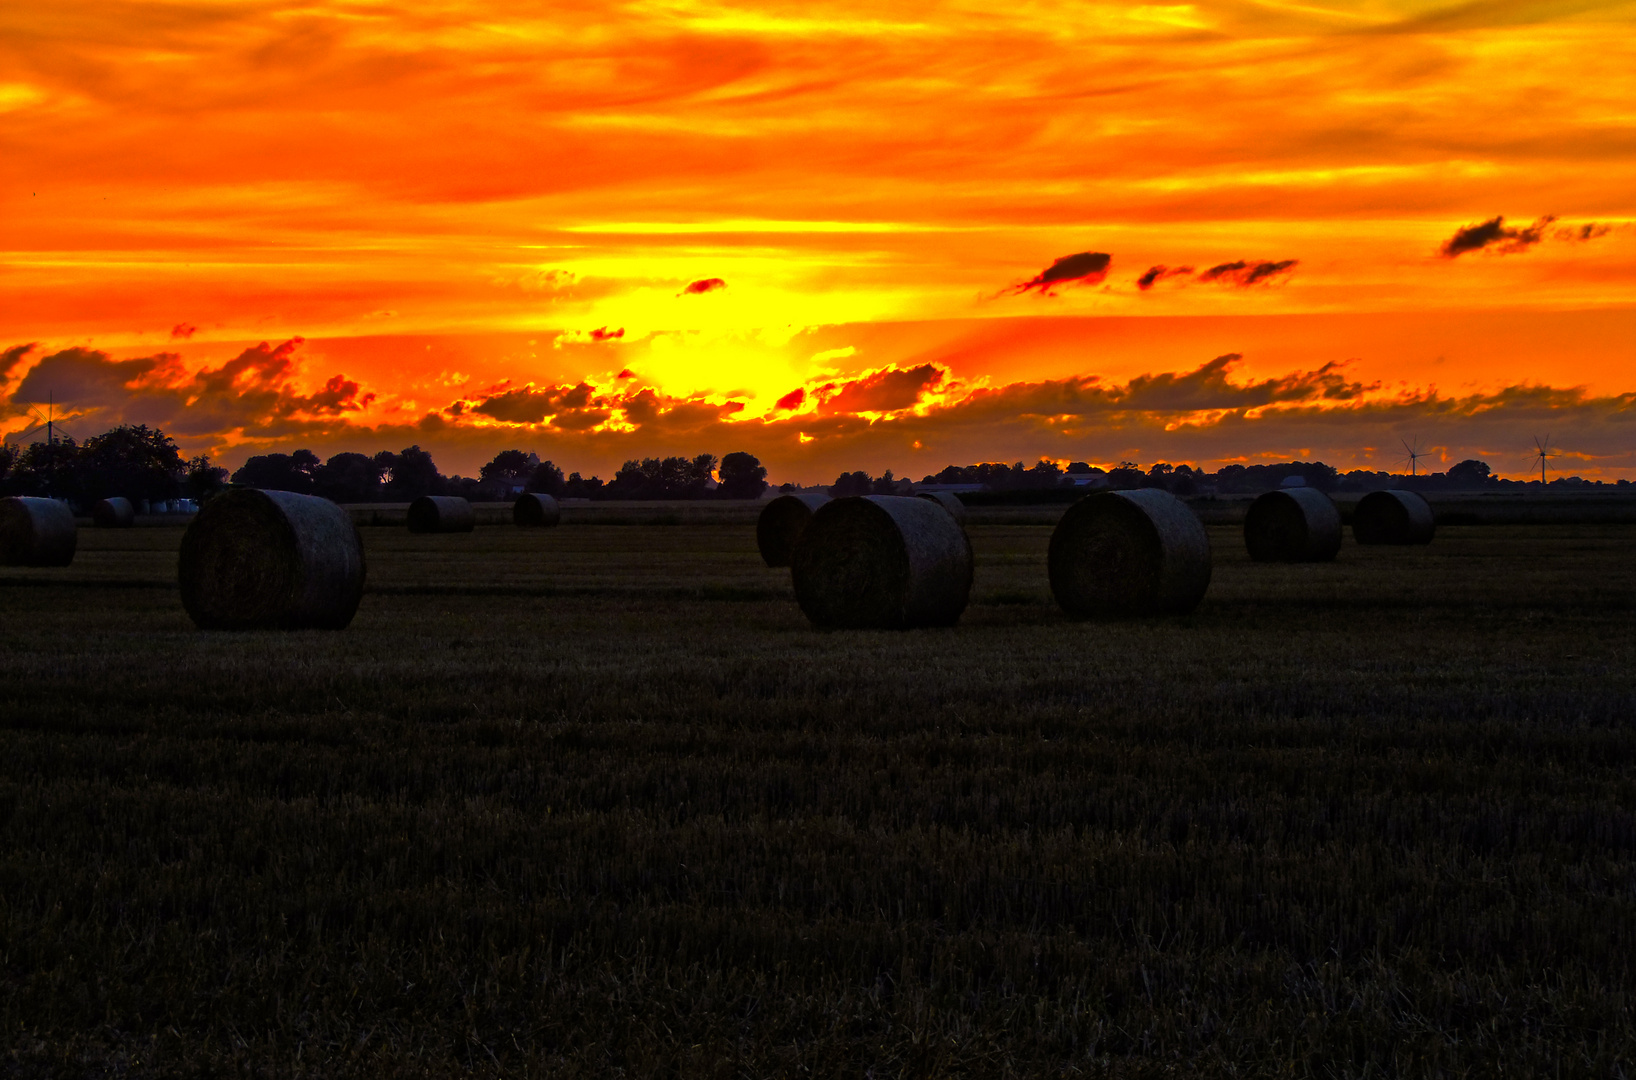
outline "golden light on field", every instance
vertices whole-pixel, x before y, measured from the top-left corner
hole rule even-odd
[[[1592,1],[1458,5],[1402,0],[1338,4],[837,3],[126,4],[89,0],[71,5],[15,5],[0,16],[0,334],[4,387],[14,406],[51,384],[92,424],[165,418],[191,446],[236,458],[260,448],[423,440],[463,468],[511,441],[596,467],[635,453],[750,447],[784,470],[1037,456],[1257,457],[1307,450],[1345,466],[1409,424],[1457,453],[1501,455],[1535,425],[1577,430],[1588,476],[1636,470],[1623,427],[1636,344],[1636,8]],[[1038,396],[1032,385],[1127,385],[1145,375],[1181,377],[1226,354],[1241,354],[1211,399],[1075,418],[1071,439],[1049,415],[995,406]],[[278,371],[258,369],[267,409],[212,409],[203,378],[250,346],[302,337]],[[1290,402],[1246,406],[1232,389],[1342,363],[1359,391],[1315,390],[1297,417]],[[547,410],[551,396],[585,382],[603,396],[571,421]],[[346,401],[318,395],[338,375],[360,388]],[[528,385],[529,408],[483,404]],[[828,429],[794,430],[789,416],[822,414]],[[165,353],[133,382],[118,365]],[[105,360],[50,360],[70,347],[98,350]],[[799,410],[776,405],[801,388]]]

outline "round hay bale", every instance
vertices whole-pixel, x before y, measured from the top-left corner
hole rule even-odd
[[[12,566],[48,567],[71,565],[77,546],[77,527],[72,511],[65,503],[52,499],[28,497],[8,497],[0,500],[0,564]]]
[[[552,495],[540,493],[523,493],[514,504],[513,518],[515,525],[526,527],[552,527],[560,524],[561,512],[558,501]]]
[[[126,498],[117,496],[100,500],[93,506],[92,515],[95,526],[101,528],[118,528],[134,526],[135,510],[133,504]]]
[[[964,528],[967,518],[966,505],[951,492],[919,492],[916,497],[937,503],[953,516],[956,522]]]
[[[1357,543],[1371,545],[1414,545],[1431,543],[1435,530],[1435,520],[1431,507],[1423,497],[1416,493],[1402,490],[1384,490],[1368,493],[1358,503],[1352,515],[1353,536]]]
[[[280,491],[233,489],[209,501],[191,521],[182,539],[178,568],[183,606],[201,629],[342,629],[351,622],[363,594],[366,570],[362,542],[348,512],[325,498]]]
[[[416,533],[452,533],[473,531],[476,523],[475,512],[468,500],[461,496],[421,496],[413,501],[408,508],[407,519],[409,531]]]
[[[770,500],[758,516],[756,534],[759,551],[768,567],[783,567],[791,565],[791,557],[797,541],[816,510],[830,501],[830,496],[819,493],[805,494],[785,494]]]
[[[797,541],[791,562],[793,583],[800,609],[820,628],[873,628],[886,629],[953,625],[967,606],[973,577],[973,555],[965,532],[944,509],[927,500],[902,496],[858,496],[834,500],[818,508]]]
[[[1245,544],[1251,559],[1263,562],[1319,562],[1334,560],[1342,541],[1342,521],[1338,508],[1326,494],[1311,487],[1292,487],[1264,493],[1253,502],[1247,513],[1244,524]]]
[[[1068,615],[1074,618],[1184,614],[1194,609],[1207,591],[1212,569],[1209,541],[1204,525],[1187,505],[1160,488],[1092,493],[1069,507],[1054,531],[1049,545],[1048,570],[1053,596]]]

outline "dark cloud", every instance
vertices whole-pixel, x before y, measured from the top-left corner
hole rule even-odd
[[[35,348],[37,343],[26,343],[10,347],[0,352],[0,380],[7,378],[13,368],[17,366],[27,354]]]
[[[1440,248],[1441,257],[1452,259],[1466,252],[1487,249],[1503,254],[1510,254],[1524,251],[1542,240],[1546,230],[1557,218],[1553,215],[1545,215],[1526,228],[1505,227],[1503,215],[1484,222],[1460,228]]]
[[[13,403],[53,398],[69,407],[79,428],[103,430],[125,423],[155,424],[180,437],[224,437],[236,432],[270,436],[301,432],[365,408],[374,398],[351,380],[337,374],[311,395],[298,394],[290,385],[302,339],[296,337],[275,346],[264,342],[245,350],[219,367],[188,373],[174,352],[117,361],[101,350],[75,347],[44,356],[20,383],[12,397]]]
[[[1584,242],[1605,236],[1612,232],[1615,227],[1611,225],[1593,222],[1578,226],[1572,226],[1561,228],[1554,232],[1555,239],[1576,242]]]
[[[592,330],[590,333],[591,340],[598,342],[608,341],[623,338],[625,331],[623,327],[611,331],[605,326]]]
[[[698,397],[678,398],[663,395],[649,387],[619,401],[626,420],[653,434],[675,435],[703,431],[744,409],[742,402],[713,403]]]
[[[1238,260],[1230,263],[1220,264],[1199,273],[1200,280],[1211,281],[1226,275],[1234,275],[1245,271],[1249,265],[1245,260]]]
[[[1030,280],[1011,287],[1003,292],[1017,295],[1036,289],[1043,295],[1054,295],[1053,290],[1057,286],[1069,284],[1098,284],[1106,278],[1111,259],[1109,254],[1097,252],[1083,252],[1056,259],[1050,266]]]
[[[563,406],[573,409],[586,407],[592,403],[596,396],[596,389],[590,383],[583,381],[570,388],[565,388],[561,395],[561,402]]]
[[[556,411],[556,393],[550,390],[537,392],[531,386],[520,389],[507,391],[492,396],[470,407],[471,411],[482,414],[507,423],[522,424],[533,424],[541,422]]]
[[[690,431],[745,409],[742,402],[714,403],[699,397],[676,398],[647,387],[627,392],[602,389],[585,380],[575,385],[537,388],[533,384],[493,394],[463,410],[477,413],[510,424],[531,426],[549,423],[551,429],[571,433],[589,433],[622,412],[624,421],[647,430]],[[452,407],[444,411],[458,418],[461,413]]]
[[[1243,288],[1252,286],[1289,271],[1300,262],[1296,258],[1276,261],[1258,261],[1238,260],[1213,266],[1198,275],[1199,280],[1209,282],[1221,282]]]
[[[359,394],[360,388],[359,383],[336,374],[330,378],[320,390],[307,397],[293,399],[294,407],[307,412],[333,415],[365,409],[377,396],[373,393]]]
[[[806,391],[802,388],[798,388],[779,398],[774,405],[777,410],[792,411],[801,407],[806,399]]]
[[[24,378],[12,396],[14,402],[46,401],[48,397],[77,409],[117,406],[133,399],[136,385],[157,370],[161,370],[180,359],[174,354],[162,353],[147,357],[116,361],[100,350],[81,347],[72,347],[43,357]]]
[[[821,391],[826,413],[893,412],[911,407],[917,403],[925,392],[936,387],[944,378],[944,371],[935,365],[929,363],[907,369],[887,368],[847,382],[830,384]]]
[[[726,287],[726,283],[722,278],[713,277],[711,278],[695,280],[687,285],[678,296],[685,295],[700,295],[721,289]]]
[[[171,340],[180,339],[190,339],[196,334],[198,327],[185,321],[174,325],[170,333]]]
[[[1357,399],[1379,386],[1347,381],[1342,373],[1345,365],[1330,363],[1314,371],[1248,383],[1234,383],[1228,377],[1233,367],[1242,361],[1241,354],[1231,353],[1217,357],[1191,372],[1144,375],[1133,378],[1122,391],[1110,392],[1108,402],[1122,409],[1149,412],[1184,412],[1254,408],[1281,402],[1318,400],[1341,401]]]
[[[1163,265],[1155,265],[1142,274],[1137,280],[1138,288],[1143,291],[1147,291],[1160,281],[1170,277],[1187,275],[1193,273],[1193,267],[1189,266],[1167,267]]]

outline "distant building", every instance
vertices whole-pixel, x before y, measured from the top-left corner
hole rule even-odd
[[[1070,484],[1076,487],[1095,489],[1105,488],[1111,485],[1106,472],[1097,471],[1090,473],[1073,473],[1065,474],[1064,479]]]

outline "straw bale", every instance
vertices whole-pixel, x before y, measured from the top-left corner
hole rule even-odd
[[[834,500],[818,508],[797,541],[792,558],[792,577],[799,607],[820,628],[900,628],[953,625],[967,606],[973,577],[973,554],[965,533],[948,512],[930,501],[909,496],[859,496]]]
[[[408,530],[415,533],[456,533],[473,531],[476,523],[475,512],[469,501],[460,496],[420,496],[409,505],[407,516]]]
[[[233,489],[209,501],[194,518],[183,536],[179,561],[179,578],[183,605],[196,624],[202,629],[342,629],[350,623],[361,601],[366,573],[363,546],[349,513],[328,499],[282,491]]]
[[[0,500],[0,564],[14,566],[52,567],[71,565],[77,546],[77,526],[71,509],[64,503],[53,499],[28,497],[8,497]]]
[[[116,496],[99,500],[93,507],[92,516],[95,526],[101,528],[118,528],[134,526],[135,512],[133,504],[126,498]]]
[[[1049,545],[1048,570],[1052,591],[1060,606],[1073,618],[1184,614],[1194,609],[1207,591],[1211,576],[1211,553],[1206,529],[1190,508],[1170,493],[1157,489],[1092,493],[1070,506],[1054,531]]]
[[[756,533],[759,551],[768,567],[789,567],[796,543],[816,510],[830,501],[830,496],[819,493],[785,494],[770,500],[758,516]]]
[[[952,515],[957,523],[964,527],[967,520],[967,514],[965,504],[951,492],[918,492],[916,497],[934,502],[941,506]]]
[[[514,525],[528,527],[552,527],[560,524],[561,512],[558,501],[549,494],[525,492],[515,501],[513,515]]]
[[[1294,563],[1332,561],[1338,552],[1342,541],[1342,520],[1338,509],[1328,495],[1314,488],[1298,487],[1265,492],[1253,502],[1246,515],[1243,530],[1246,548],[1254,561]]]
[[[1357,543],[1367,545],[1411,545],[1430,544],[1435,532],[1435,520],[1431,507],[1424,498],[1415,492],[1400,490],[1382,490],[1367,494],[1358,502],[1352,517],[1353,536]]]

